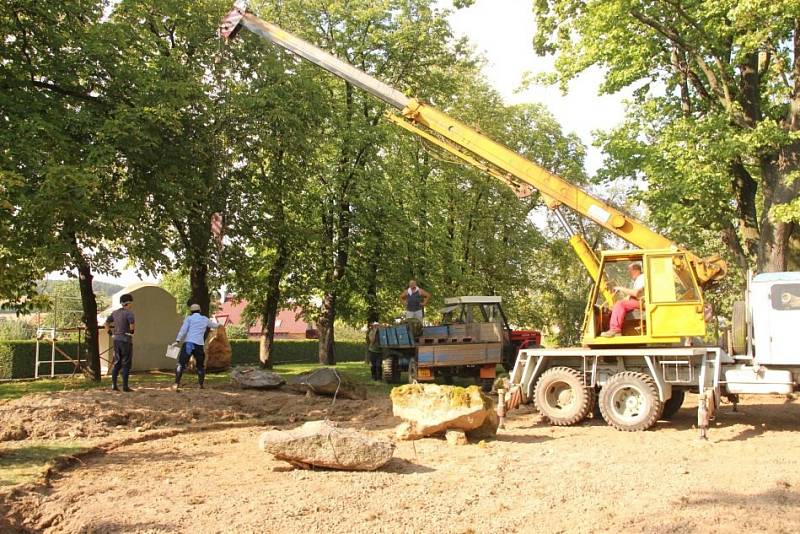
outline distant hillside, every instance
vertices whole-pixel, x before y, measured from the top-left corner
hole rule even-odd
[[[123,289],[124,286],[112,283],[96,281],[93,281],[93,288],[94,292],[100,294],[104,294],[110,297],[114,294]]]
[[[53,294],[65,294],[65,290],[68,288],[73,291],[76,295],[79,294],[78,289],[78,281],[73,279],[71,280],[49,280],[40,284],[40,291],[44,293]],[[110,297],[117,292],[121,290],[124,286],[107,282],[95,281],[93,283],[93,289],[96,294]]]

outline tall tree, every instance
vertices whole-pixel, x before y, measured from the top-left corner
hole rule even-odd
[[[410,93],[416,93],[437,65],[444,65],[453,60],[450,31],[443,13],[432,9],[429,0],[360,0],[348,2],[285,3],[277,13],[278,20],[328,51]],[[386,106],[378,100],[331,76],[326,83],[325,91],[330,92],[333,111],[326,119],[331,141],[320,152],[319,164],[326,170],[321,175],[320,217],[323,234],[317,250],[320,275],[321,308],[318,319],[320,334],[319,358],[322,363],[335,364],[334,341],[334,326],[340,305],[346,305],[350,296],[348,274],[354,241],[353,213],[358,209],[360,184],[369,180],[368,167],[379,155],[382,141],[381,116]]]
[[[270,366],[278,309],[292,298],[296,303],[307,302],[307,281],[303,275],[305,252],[313,242],[317,229],[317,174],[315,162],[317,147],[325,142],[321,119],[326,113],[325,94],[319,91],[318,70],[285,53],[268,46],[264,51],[268,56],[242,66],[237,78],[240,85],[247,85],[249,112],[239,127],[246,148],[232,177],[234,199],[229,212],[231,220],[223,265],[230,288],[236,296],[248,302],[245,315],[252,320],[259,319],[262,326],[260,357],[262,365]],[[232,46],[240,47],[237,40]]]
[[[212,218],[226,214],[230,191],[228,177],[234,161],[229,138],[235,135],[237,118],[242,112],[236,108],[236,93],[229,90],[226,80],[235,66],[214,32],[220,16],[228,6],[227,2],[211,0],[188,2],[184,0],[154,1],[123,0],[114,6],[107,23],[110,49],[108,69],[113,73],[114,81],[107,94],[115,103],[115,140],[124,158],[129,179],[125,189],[126,202],[141,209],[138,224],[131,226],[120,245],[148,271],[153,274],[177,268],[189,274],[192,301],[198,303],[205,315],[211,307],[211,277],[216,274],[221,240],[212,230]]]
[[[648,183],[640,196],[648,205],[655,224],[691,245],[700,244],[707,228],[714,230],[719,248],[724,246],[739,266],[771,271],[786,270],[789,258],[788,245],[796,226],[785,213],[785,206],[797,197],[800,182],[797,178],[800,162],[800,4],[790,0],[765,2],[727,0],[708,2],[623,0],[575,2],[571,0],[533,1],[537,24],[534,48],[541,54],[556,54],[556,73],[546,78],[563,86],[592,65],[605,68],[605,81],[600,90],[611,93],[626,87],[636,88],[627,123],[601,140],[611,157],[604,178],[631,178]]]
[[[121,169],[113,144],[109,143],[111,104],[103,93],[108,83],[108,73],[101,67],[104,50],[103,1],[43,2],[23,0],[3,3],[0,31],[4,37],[0,47],[0,69],[3,73],[0,95],[0,115],[4,120],[4,127],[0,133],[0,173],[3,207],[13,239],[4,242],[3,251],[25,258],[18,266],[6,268],[10,280],[18,279],[14,273],[26,276],[55,270],[73,273],[79,282],[89,359],[93,377],[99,381],[100,368],[97,326],[97,301],[91,286],[95,272],[112,273],[115,251],[107,245],[129,219],[123,206],[114,203]],[[33,277],[19,287],[30,290]],[[19,290],[12,297],[21,297]]]

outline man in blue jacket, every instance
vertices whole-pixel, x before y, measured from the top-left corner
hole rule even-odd
[[[205,361],[204,344],[206,329],[211,328],[218,328],[219,324],[200,313],[201,309],[198,304],[190,304],[190,315],[186,317],[177,336],[176,345],[184,340],[176,367],[175,382],[172,388],[177,391],[180,387],[181,377],[188,364],[190,357],[194,355],[196,365],[199,387],[203,390],[205,374]]]

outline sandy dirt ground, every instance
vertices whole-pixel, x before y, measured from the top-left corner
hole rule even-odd
[[[296,470],[257,449],[258,435],[266,428],[292,428],[303,421],[328,417],[376,435],[390,437],[396,423],[386,397],[355,401],[312,398],[280,392],[242,392],[222,385],[203,391],[188,389],[176,394],[156,386],[125,396],[93,391],[29,397],[0,405],[0,426],[23,422],[29,439],[81,432],[85,438],[114,439],[135,436],[145,440],[87,456],[46,483],[5,494],[0,530],[57,533],[153,532],[220,533],[425,532],[448,533],[528,532],[800,532],[800,402],[782,397],[745,397],[738,413],[723,405],[706,443],[697,439],[693,395],[671,422],[660,422],[652,432],[621,433],[594,419],[570,428],[551,428],[526,406],[512,414],[496,440],[455,447],[435,438],[398,443],[394,459],[381,470],[370,473]],[[164,437],[164,428],[185,428],[181,434]],[[208,429],[208,424],[230,426]]]

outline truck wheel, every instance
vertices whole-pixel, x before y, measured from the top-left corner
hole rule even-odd
[[[408,365],[408,383],[413,384],[418,382],[418,364],[415,358],[410,358]]]
[[[600,410],[605,421],[616,429],[624,431],[642,431],[651,428],[659,418],[663,407],[658,395],[656,386],[651,377],[643,373],[631,372],[621,372],[614,375],[603,385],[600,395]]]
[[[747,323],[745,301],[736,301],[733,303],[731,327],[731,339],[733,352],[737,355],[744,355],[747,351]]]
[[[673,389],[671,398],[664,402],[663,410],[660,419],[665,420],[670,420],[677,412],[683,404],[685,397],[685,390]]]
[[[385,356],[382,362],[382,372],[383,380],[388,384],[394,384],[398,383],[400,377],[398,356],[395,354]]]
[[[574,369],[567,367],[555,367],[544,372],[537,382],[534,391],[534,402],[539,412],[553,425],[562,426],[574,425],[584,419],[592,408],[594,391],[590,388],[586,388],[581,373]]]

